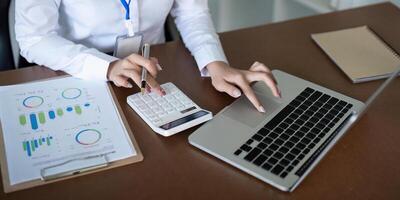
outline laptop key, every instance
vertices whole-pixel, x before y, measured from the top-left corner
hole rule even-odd
[[[264,150],[263,154],[267,156],[269,156],[273,154],[273,151],[269,149],[265,149],[267,150]]]
[[[244,144],[239,148],[247,152],[251,150],[252,148],[249,146],[245,144]]]
[[[279,135],[273,132],[272,132],[267,136],[273,139],[277,138]]]
[[[293,150],[292,148],[290,152],[295,155],[299,154],[300,152],[300,150],[296,148],[293,148]]]
[[[300,101],[291,101],[293,102],[289,103],[289,105],[294,107],[298,107],[301,103]]]
[[[274,157],[278,159],[278,160],[282,158],[284,154],[283,154],[278,151],[276,152],[275,153],[273,156]]]
[[[303,149],[307,146],[301,143],[297,143],[296,146],[296,148],[301,149]]]
[[[257,134],[253,135],[252,139],[257,140],[255,141],[260,141],[264,138],[260,135]]]
[[[236,155],[240,155],[242,152],[242,150],[240,149],[237,150],[233,153]]]
[[[271,171],[273,173],[277,175],[281,173],[283,171],[284,167],[280,165],[276,165]]]
[[[281,165],[285,167],[291,162],[285,159],[283,159],[278,163]]]
[[[269,132],[269,130],[262,128],[258,131],[258,135],[259,134],[262,136],[266,136]]]
[[[290,161],[294,159],[295,157],[293,154],[289,153],[285,155],[285,158]]]
[[[265,149],[268,145],[262,142],[261,142],[256,146],[261,149]]]
[[[285,141],[286,140],[290,137],[286,134],[284,134],[280,135],[279,139],[280,138]]]
[[[287,176],[288,172],[283,172],[280,176],[281,178],[285,178]]]
[[[272,165],[268,163],[264,163],[262,166],[262,168],[268,171],[272,168]]]
[[[265,161],[268,157],[261,154],[261,155],[256,158],[253,162],[255,165],[259,166],[265,162]]]
[[[246,143],[248,145],[250,145],[255,141],[251,139],[247,140]]]
[[[283,129],[279,127],[278,127],[274,129],[274,132],[278,134],[282,133],[284,129]]]
[[[272,165],[274,165],[279,161],[275,158],[271,157],[270,160],[269,158],[267,162]]]
[[[299,162],[299,160],[294,160],[291,164],[291,165],[296,166]]]
[[[268,137],[265,137],[262,141],[264,143],[269,144],[274,140]]]
[[[303,91],[303,92],[307,93],[312,94],[315,90],[308,87]]]
[[[291,148],[294,146],[294,143],[293,143],[289,141],[288,141],[283,145],[286,147],[290,149]]]
[[[323,94],[319,100],[319,102],[325,103],[327,101],[329,101],[327,100],[331,97],[329,95],[325,94],[324,95]]]
[[[278,151],[284,154],[286,154],[289,150],[289,149],[283,146],[278,150]]]
[[[280,144],[281,146],[284,142],[285,141],[279,138],[276,140],[275,140],[274,144],[276,144],[280,146]]]
[[[250,161],[251,161],[258,155],[262,152],[261,149],[257,148],[255,148],[249,152],[244,158],[245,160]]]
[[[272,144],[267,148],[273,151],[277,150],[279,147],[279,146],[275,144]]]

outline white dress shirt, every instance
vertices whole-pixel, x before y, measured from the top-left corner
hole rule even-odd
[[[21,50],[21,55],[31,62],[46,66],[54,70],[62,70],[74,76],[85,79],[98,80],[106,80],[109,63],[118,59],[103,52],[113,52],[117,36],[128,34],[125,25],[125,9],[119,0],[16,0],[16,22],[15,27],[17,40]],[[205,67],[208,63],[215,61],[227,61],[221,45],[212,23],[208,9],[207,0],[132,0],[130,6],[130,14],[135,32],[141,32],[144,36],[143,42],[154,44],[165,42],[164,29],[165,20],[169,13],[173,16],[186,46],[195,58],[200,71],[203,76],[209,75]]]

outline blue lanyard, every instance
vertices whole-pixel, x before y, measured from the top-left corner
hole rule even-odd
[[[127,4],[126,0],[120,0],[126,11],[126,15],[125,18],[126,20],[130,20],[130,6],[131,0],[127,1],[129,2]]]

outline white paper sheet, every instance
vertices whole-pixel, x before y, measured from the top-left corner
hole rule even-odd
[[[10,181],[12,185],[40,178],[40,169],[59,164],[68,160],[106,153],[110,162],[134,156],[136,152],[117,110],[106,83],[86,81],[71,77],[11,86],[0,87],[0,118],[2,127]],[[69,170],[66,165],[65,171]],[[58,170],[63,170],[61,166]]]

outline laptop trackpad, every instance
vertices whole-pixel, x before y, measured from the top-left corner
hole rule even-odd
[[[266,119],[266,116],[272,113],[277,109],[279,108],[279,102],[275,101],[275,100],[262,95],[257,95],[258,98],[263,105],[266,111],[266,113],[262,113],[258,112],[248,99],[244,96],[241,97],[229,106],[222,114],[225,116],[242,123],[248,126],[253,128],[257,126]]]

